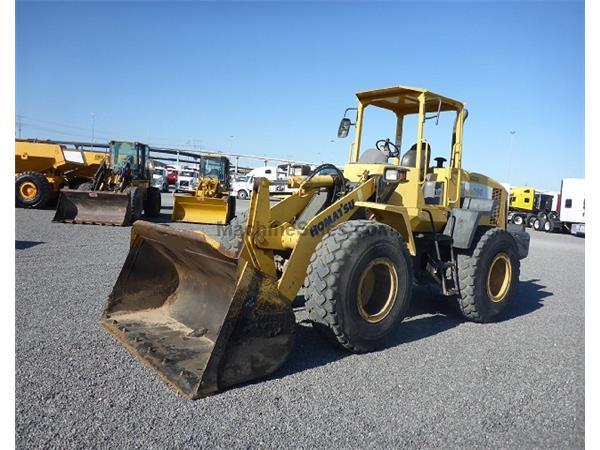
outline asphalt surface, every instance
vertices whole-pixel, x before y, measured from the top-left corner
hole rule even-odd
[[[463,321],[447,303],[423,288],[415,292],[411,313],[383,351],[354,356],[325,343],[306,321],[303,309],[296,310],[298,324],[295,350],[283,368],[271,377],[206,398],[192,402],[180,397],[97,325],[102,308],[126,257],[130,228],[58,224],[50,223],[54,212],[16,209],[16,448],[177,448],[204,447],[267,448],[290,447],[389,448],[393,447],[582,448],[584,444],[584,240],[576,237],[532,232],[530,255],[522,264],[519,297],[507,321],[483,325]],[[170,208],[163,209],[162,221],[168,221]],[[164,204],[171,200],[163,193]]]

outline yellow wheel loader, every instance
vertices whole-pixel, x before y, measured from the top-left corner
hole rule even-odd
[[[228,224],[235,215],[236,202],[235,197],[230,195],[229,169],[230,165],[228,158],[218,155],[213,156],[207,155],[200,158],[200,179],[193,194],[174,194],[174,204],[172,214],[172,221],[208,224]]]
[[[84,151],[53,141],[45,141],[19,139],[15,140],[15,200],[16,206],[24,208],[42,208],[46,206],[56,198],[60,190],[65,187],[76,188],[81,184],[90,180],[106,156],[103,152],[89,151]]]
[[[298,190],[274,206],[269,203],[269,180],[255,179],[246,224],[232,223],[218,241],[200,232],[186,231],[140,221],[133,225],[129,253],[99,321],[119,342],[178,391],[189,398],[204,397],[231,386],[268,375],[280,367],[293,349],[295,320],[291,305],[303,286],[307,310],[315,329],[350,352],[365,352],[382,347],[401,324],[411,300],[413,283],[431,283],[459,306],[465,318],[479,322],[498,320],[508,311],[518,288],[520,260],[528,255],[529,237],[522,227],[507,229],[508,192],[498,183],[485,176],[462,170],[463,125],[468,112],[461,102],[421,89],[401,86],[357,93],[356,122],[344,116],[337,135],[344,138],[352,125],[356,126],[356,137],[345,170],[326,163],[302,179],[291,177],[289,187]],[[447,151],[449,158],[437,157],[435,166],[430,165],[431,146],[426,139],[434,121],[449,113],[454,121]],[[361,140],[367,130],[366,110],[394,119],[387,136],[376,136],[373,142]],[[403,126],[416,117],[416,130]],[[361,150],[371,143],[376,148]]]
[[[76,189],[62,189],[53,221],[70,223],[127,226],[142,217],[142,212],[147,217],[151,218],[160,216],[161,200],[160,189],[151,186],[152,178],[153,162],[149,156],[149,146],[137,142],[110,141],[109,146],[110,150],[96,172],[92,181],[81,185]]]

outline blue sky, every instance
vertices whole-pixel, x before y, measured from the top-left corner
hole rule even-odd
[[[584,2],[571,2],[275,3],[49,2],[16,2],[16,113],[21,116],[22,137],[90,140],[94,111],[97,140],[134,139],[157,145],[174,145],[344,164],[351,139],[336,139],[337,126],[345,108],[355,105],[354,92],[400,84],[423,87],[466,102],[470,113],[465,130],[463,167],[514,184],[529,183],[541,189],[559,190],[561,177],[584,177]],[[432,142],[433,156],[447,156],[447,146]],[[513,147],[509,153],[510,129],[515,131]],[[414,132],[403,143],[409,147]]]

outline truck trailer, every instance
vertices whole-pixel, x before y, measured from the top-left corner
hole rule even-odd
[[[558,209],[547,214],[547,218],[540,217],[535,220],[533,226],[534,229],[554,233],[570,233],[577,236],[585,236],[585,180],[577,178],[566,178],[561,181],[561,190],[558,196]]]

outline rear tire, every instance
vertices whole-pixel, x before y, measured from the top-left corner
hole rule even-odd
[[[478,241],[474,242],[471,250],[457,254],[460,292],[458,299],[459,307],[464,317],[475,322],[489,322],[501,318],[509,308],[517,292],[519,280],[520,264],[517,247],[513,237],[507,232],[498,228],[493,228],[486,231]]]
[[[534,230],[538,231],[542,231],[543,227],[544,222],[545,224],[545,219],[542,219],[538,217],[534,222],[533,225]]]
[[[40,173],[31,171],[27,171],[19,174],[15,178],[15,198],[17,206],[25,208],[43,208],[53,198],[53,188],[44,175]]]
[[[538,217],[532,214],[527,216],[527,225],[525,225],[529,228],[533,227],[533,225],[535,221],[537,218]]]
[[[543,229],[545,232],[552,233],[554,232],[554,222],[550,219],[548,220],[546,220],[543,225]]]
[[[514,214],[511,220],[513,224],[518,225],[522,225],[524,222],[524,218],[523,216],[519,214]]]
[[[149,187],[147,190],[147,198],[144,204],[144,212],[146,217],[151,218],[155,218],[160,216],[161,202],[161,194],[159,189],[155,187]]]
[[[352,220],[338,225],[325,235],[314,251],[307,272],[305,286],[306,308],[315,328],[346,349],[355,352],[366,352],[380,347],[403,319],[408,308],[412,292],[413,278],[412,263],[405,241],[397,231],[387,225],[370,220]]]

